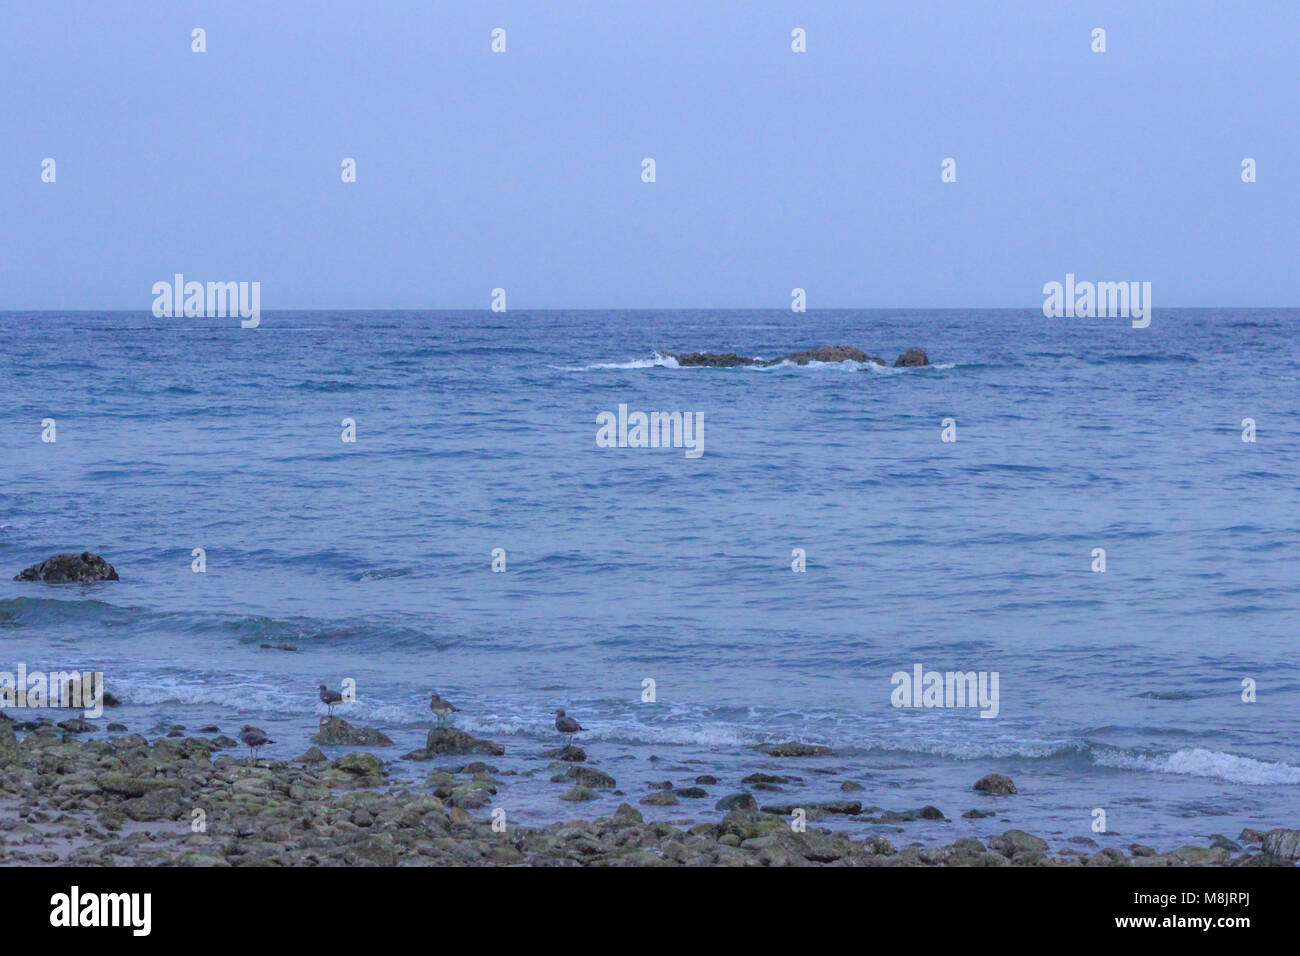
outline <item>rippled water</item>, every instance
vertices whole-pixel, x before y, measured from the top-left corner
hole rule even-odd
[[[835,798],[846,778],[867,786],[856,798],[893,810],[937,804],[954,822],[910,824],[907,835],[925,841],[1016,826],[1044,834],[1175,845],[1247,826],[1295,826],[1300,797],[1297,544],[1299,312],[1292,310],[1159,310],[1145,331],[1120,320],[1047,320],[1037,311],[266,313],[256,331],[227,319],[156,319],[146,313],[1,313],[0,637],[9,656],[0,669],[97,667],[126,704],[112,716],[139,730],[171,723],[265,726],[281,758],[303,752],[316,719],[315,685],[355,678],[361,699],[343,714],[391,733],[401,753],[422,742],[432,688],[461,705],[458,726],[505,742],[501,768],[521,771],[497,797],[519,820],[608,812],[619,798],[563,805],[539,752],[555,742],[550,713],[562,705],[583,722],[587,751],[636,800],[650,781],[716,774],[724,784],[659,816],[710,817],[714,800],[756,769],[804,777],[764,803]],[[912,345],[927,348],[934,368],[900,370],[842,364],[745,369],[676,368],[656,351],[729,351],[768,357],[822,344],[851,344],[891,359]],[[892,673],[928,669],[999,672],[999,713],[891,707]],[[596,415],[618,409],[703,413],[705,451],[596,447]],[[20,584],[6,579],[53,552],[89,549],[110,558],[123,580],[88,587]],[[968,790],[979,775],[1007,771],[1022,789],[997,820],[962,821],[960,812],[994,803]],[[755,754],[748,745],[792,737],[834,746],[834,756],[784,762]],[[1105,808],[1113,835],[1089,834],[1094,807]],[[1258,442],[1242,443],[1242,419],[1257,421]],[[206,548],[207,573],[189,570],[196,547]],[[941,442],[942,419],[956,420],[957,442]],[[807,572],[791,572],[792,549],[806,550]],[[1257,702],[1242,702],[1242,678],[1257,681]],[[57,442],[40,441],[44,418],[56,419]],[[356,443],[341,442],[342,419],[356,420]],[[1090,572],[1096,547],[1106,549],[1107,572]],[[507,572],[490,571],[495,548],[505,549]],[[644,679],[653,679],[658,702],[642,703]],[[262,642],[295,644],[297,653],[261,649]]]

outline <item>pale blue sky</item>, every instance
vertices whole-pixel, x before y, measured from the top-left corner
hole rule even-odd
[[[322,307],[487,308],[492,287],[506,287],[511,309],[575,307],[788,307],[792,287],[806,287],[809,307],[1040,306],[1042,284],[1073,272],[1085,279],[1152,281],[1155,305],[1300,305],[1300,4],[1293,2],[812,2],[337,2],[87,3],[5,0],[0,38],[0,309],[150,308],[152,283],[183,271],[189,279],[261,281],[263,309]],[[357,158],[358,183],[340,182],[341,158]],[[506,28],[508,53],[490,53],[490,30]],[[206,28],[208,53],[190,52],[190,30]],[[792,28],[807,29],[808,53],[790,52]],[[656,158],[658,182],[641,183],[642,157]],[[1259,182],[1242,184],[1240,162],[1255,157]],[[1107,29],[1107,53],[1090,52],[1092,28]],[[940,162],[956,158],[958,182],[940,183]],[[57,160],[57,183],[40,182],[42,158]]]

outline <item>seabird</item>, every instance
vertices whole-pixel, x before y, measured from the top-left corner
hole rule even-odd
[[[574,718],[568,717],[563,709],[556,709],[556,714],[555,727],[557,731],[567,736],[566,745],[571,744],[573,735],[578,732],[584,729]]]
[[[324,683],[319,686],[319,700],[327,705],[328,712],[332,714],[332,707],[343,700],[342,693],[328,689]]]
[[[250,725],[245,725],[240,732],[240,740],[249,746],[252,758],[256,763],[256,751],[265,744],[273,744],[264,731]]]
[[[434,692],[430,702],[429,709],[436,716],[438,726],[443,726],[445,720],[453,713],[459,710],[448,701],[444,700],[438,693]]]

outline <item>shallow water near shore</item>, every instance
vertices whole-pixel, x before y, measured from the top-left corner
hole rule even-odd
[[[621,797],[564,804],[540,753],[558,744],[551,712],[563,706],[588,728],[578,741],[634,804],[653,782],[718,776],[708,798],[644,811],[648,819],[720,817],[711,805],[756,770],[803,779],[757,796],[761,805],[850,798],[895,811],[937,805],[952,821],[905,824],[907,838],[936,843],[1018,827],[1043,836],[1173,846],[1247,828],[1295,826],[1300,794],[1300,678],[1295,665],[1299,462],[1297,310],[1157,310],[1148,330],[1118,320],[1046,320],[1038,311],[265,313],[257,331],[226,320],[159,320],[146,313],[3,313],[0,521],[0,670],[100,670],[123,705],[104,714],[134,730],[256,723],[278,742],[265,752],[284,759],[304,752],[321,713],[315,686],[354,678],[360,699],[337,712],[394,738],[387,760],[423,744],[431,689],[461,706],[457,727],[506,745],[494,766],[520,772],[499,795],[520,823],[609,814]],[[887,357],[924,346],[934,367],[899,370],[847,363],[755,369],[674,368],[656,353],[702,350],[768,357],[822,344],[850,344]],[[924,669],[999,672],[999,712],[891,707],[892,673]],[[702,413],[705,451],[596,447],[596,415],[618,408]],[[52,553],[86,549],[109,558],[121,582],[52,586],[7,580]],[[751,745],[790,738],[832,746],[828,756],[773,759]],[[992,770],[1013,776],[1021,793],[996,800],[970,791],[971,783]],[[1105,808],[1111,836],[1091,832],[1093,809]],[[1095,547],[1107,549],[1107,573],[1090,572]],[[356,420],[356,444],[341,443],[342,418]],[[57,420],[58,441],[40,441],[43,418]],[[791,572],[792,548],[806,550],[807,572]],[[1257,681],[1257,702],[1242,702],[1242,678]],[[1240,440],[1245,417],[1257,421],[1258,442]],[[494,548],[506,549],[507,572],[491,573]],[[959,440],[941,442],[941,420],[952,417]],[[207,572],[189,569],[196,547],[206,548]],[[988,820],[960,819],[972,807],[998,811]],[[642,702],[644,679],[655,681],[656,702]],[[868,828],[833,816],[818,825]],[[398,761],[398,776],[430,769]]]

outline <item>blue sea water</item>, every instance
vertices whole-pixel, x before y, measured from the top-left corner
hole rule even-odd
[[[355,679],[360,698],[339,713],[395,738],[390,757],[422,745],[433,688],[461,706],[457,726],[506,745],[499,805],[518,823],[608,813],[622,797],[563,804],[541,751],[556,745],[552,711],[563,706],[587,728],[578,740],[635,803],[652,781],[721,777],[709,798],[646,811],[647,817],[716,819],[713,803],[755,770],[802,777],[760,803],[836,800],[845,779],[865,785],[852,799],[895,810],[935,804],[951,819],[888,829],[838,818],[833,825],[932,843],[1019,827],[1051,838],[1171,847],[1248,827],[1300,826],[1300,674],[1297,670],[1300,310],[1157,310],[1147,330],[1120,319],[1045,319],[1038,310],[819,311],[275,312],[250,331],[227,319],[158,319],[147,313],[0,313],[0,670],[97,668],[124,705],[104,715],[138,730],[256,723],[278,742],[265,753],[285,759],[305,750],[320,713],[315,686]],[[729,351],[767,357],[824,344],[852,344],[890,359],[910,346],[926,348],[934,367],[904,370],[841,364],[762,368],[678,368],[658,351]],[[892,674],[924,669],[998,672],[999,711],[894,708]],[[702,413],[704,450],[597,447],[596,415],[618,409]],[[56,586],[9,581],[19,570],[56,552],[89,550],[109,558],[121,582]],[[753,744],[790,739],[828,744],[831,756],[792,760],[756,754]],[[1000,800],[972,793],[971,783],[992,770],[1012,775],[1022,792]],[[1105,809],[1111,834],[1092,833],[1093,809]],[[192,548],[206,549],[206,573],[191,572]],[[987,821],[960,818],[969,808],[997,809]],[[57,442],[40,440],[45,418],[57,421]],[[400,762],[396,773],[420,776],[430,765]],[[792,571],[792,549],[805,549],[807,572]],[[1106,573],[1092,572],[1094,548],[1106,549]],[[1242,442],[1244,418],[1257,422],[1257,442]],[[955,420],[957,441],[941,441],[943,419]],[[345,418],[356,421],[356,443],[341,441]],[[1256,681],[1256,701],[1242,701],[1242,679]],[[500,547],[508,570],[490,570]]]

